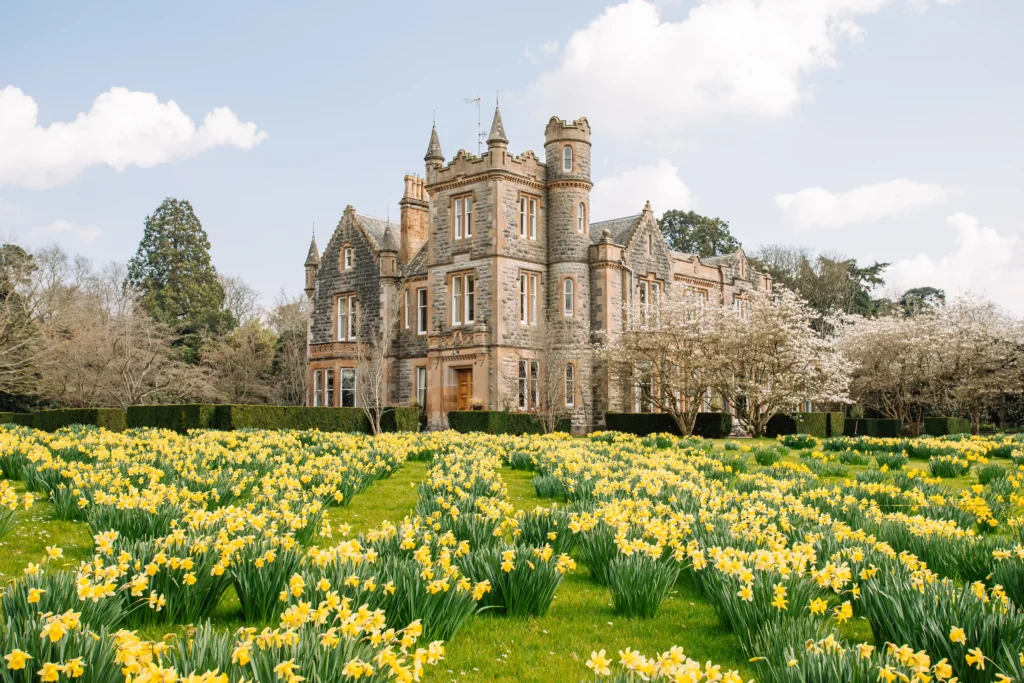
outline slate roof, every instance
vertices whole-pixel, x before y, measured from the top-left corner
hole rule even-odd
[[[595,244],[599,242],[605,229],[609,230],[612,241],[617,244],[625,245],[629,237],[641,218],[641,214],[637,214],[632,216],[602,221],[590,224],[590,236],[591,242]]]
[[[408,278],[427,274],[427,269],[426,265],[428,249],[428,244],[425,242],[409,262],[401,267],[400,274],[402,278]]]
[[[378,251],[381,249],[385,242],[385,233],[389,226],[395,227],[390,222],[385,219],[365,215],[356,213],[356,218],[358,222],[363,228],[365,233],[372,243],[373,248]]]

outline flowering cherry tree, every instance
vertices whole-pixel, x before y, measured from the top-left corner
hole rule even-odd
[[[728,317],[723,348],[724,369],[720,376],[719,389],[729,400],[740,423],[754,436],[762,436],[770,418],[780,411],[794,409],[803,401],[848,403],[849,365],[837,349],[834,339],[821,337],[811,324],[817,316],[805,302],[788,290],[778,289],[773,292],[754,291],[746,294],[742,311]]]

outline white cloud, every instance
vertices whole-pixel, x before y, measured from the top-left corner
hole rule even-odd
[[[898,179],[892,181],[859,187],[845,192],[835,193],[820,187],[803,189],[796,193],[776,195],[775,200],[781,212],[782,221],[800,231],[816,228],[835,228],[878,220],[893,216],[905,215],[914,211],[945,202],[958,188],[929,183],[922,183],[907,179]]]
[[[945,290],[948,298],[968,294],[976,294],[989,299],[1016,315],[1024,315],[1024,270],[1019,266],[1024,259],[1024,228],[1018,229],[1017,234],[1002,235],[990,227],[982,226],[977,217],[964,213],[956,213],[946,218],[946,223],[954,238],[955,247],[948,253],[936,258],[923,254],[896,262],[886,272],[887,281],[900,289],[924,286],[934,286]]]
[[[638,214],[642,209],[648,199],[657,216],[669,209],[689,210],[692,199],[690,189],[679,176],[677,168],[667,160],[661,159],[656,164],[629,169],[618,175],[601,179],[596,182],[591,193],[592,215],[595,221]]]
[[[658,5],[644,0],[632,0],[611,7],[567,40],[559,66],[540,75],[530,87],[529,98],[536,103],[542,118],[558,112],[571,118],[584,114],[600,121],[602,130],[622,138],[638,131],[663,132],[688,123],[732,116],[777,118],[790,114],[801,101],[808,99],[807,76],[817,70],[836,67],[836,53],[841,43],[860,41],[863,32],[856,19],[876,13],[899,0],[701,0],[682,21],[662,21]]]
[[[63,219],[59,219],[44,226],[36,227],[29,231],[28,238],[34,242],[43,242],[56,241],[63,244],[72,239],[84,242],[92,242],[103,234],[101,229],[93,225],[80,225]]]
[[[131,166],[146,168],[191,157],[218,146],[231,146],[249,150],[269,136],[253,123],[243,123],[229,108],[219,107],[208,113],[199,128],[173,100],[161,103],[155,94],[116,87],[96,97],[89,112],[81,113],[71,122],[57,122],[45,127],[38,124],[38,104],[17,87],[9,86],[0,92],[0,186],[8,184],[34,189],[45,189],[72,181],[90,166],[107,165],[119,171]]]

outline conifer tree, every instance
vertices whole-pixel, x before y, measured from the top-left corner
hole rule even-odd
[[[176,329],[184,345],[190,350],[187,354],[191,359],[196,360],[200,340],[204,334],[218,335],[235,326],[231,314],[225,310],[225,293],[211,261],[209,239],[188,200],[168,198],[146,219],[144,234],[135,256],[129,261],[126,285],[137,291],[142,306],[153,318]]]

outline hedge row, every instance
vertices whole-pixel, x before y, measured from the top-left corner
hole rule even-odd
[[[851,436],[869,436],[887,438],[893,438],[898,437],[902,428],[902,421],[895,419],[880,419],[864,418],[852,419],[852,418],[845,421],[844,435]]]
[[[33,423],[33,414],[31,413],[0,412],[0,424],[14,424],[23,426],[32,427]]]
[[[968,419],[948,417],[932,417],[924,419],[924,433],[933,436],[939,436],[951,434],[970,433],[971,429],[971,424]]]
[[[511,434],[516,435],[545,433],[539,417],[533,414],[502,411],[449,411],[448,416],[448,427],[461,433],[480,432],[495,434]],[[556,423],[555,431],[569,432],[571,428],[571,421],[567,419],[561,419]]]
[[[36,429],[53,432],[61,428],[77,424],[101,427],[111,431],[123,431],[127,427],[125,410],[114,408],[93,408],[89,409],[65,409],[45,410],[34,412],[32,426]]]
[[[781,435],[798,434],[807,434],[819,438],[843,435],[845,427],[845,415],[841,412],[797,412],[790,414],[778,413],[768,420],[765,435],[774,438]]]
[[[67,409],[39,411],[32,414],[0,413],[0,422],[14,422],[46,431],[52,431],[74,424],[93,425],[113,431],[143,427],[163,428],[182,432],[192,429],[217,429],[228,430],[246,428],[275,429],[318,429],[322,431],[370,433],[370,422],[362,409],[281,406],[186,404],[174,405],[139,406],[122,409]],[[411,406],[401,406],[387,409],[382,417],[381,426],[384,431],[419,431],[419,409]]]
[[[670,415],[663,413],[616,413],[608,412],[606,416],[606,428],[611,431],[617,431],[644,436],[655,433],[669,433],[677,436],[682,435],[677,423]],[[732,415],[725,413],[698,413],[693,431],[694,435],[706,438],[725,438],[731,433],[733,424]]]

